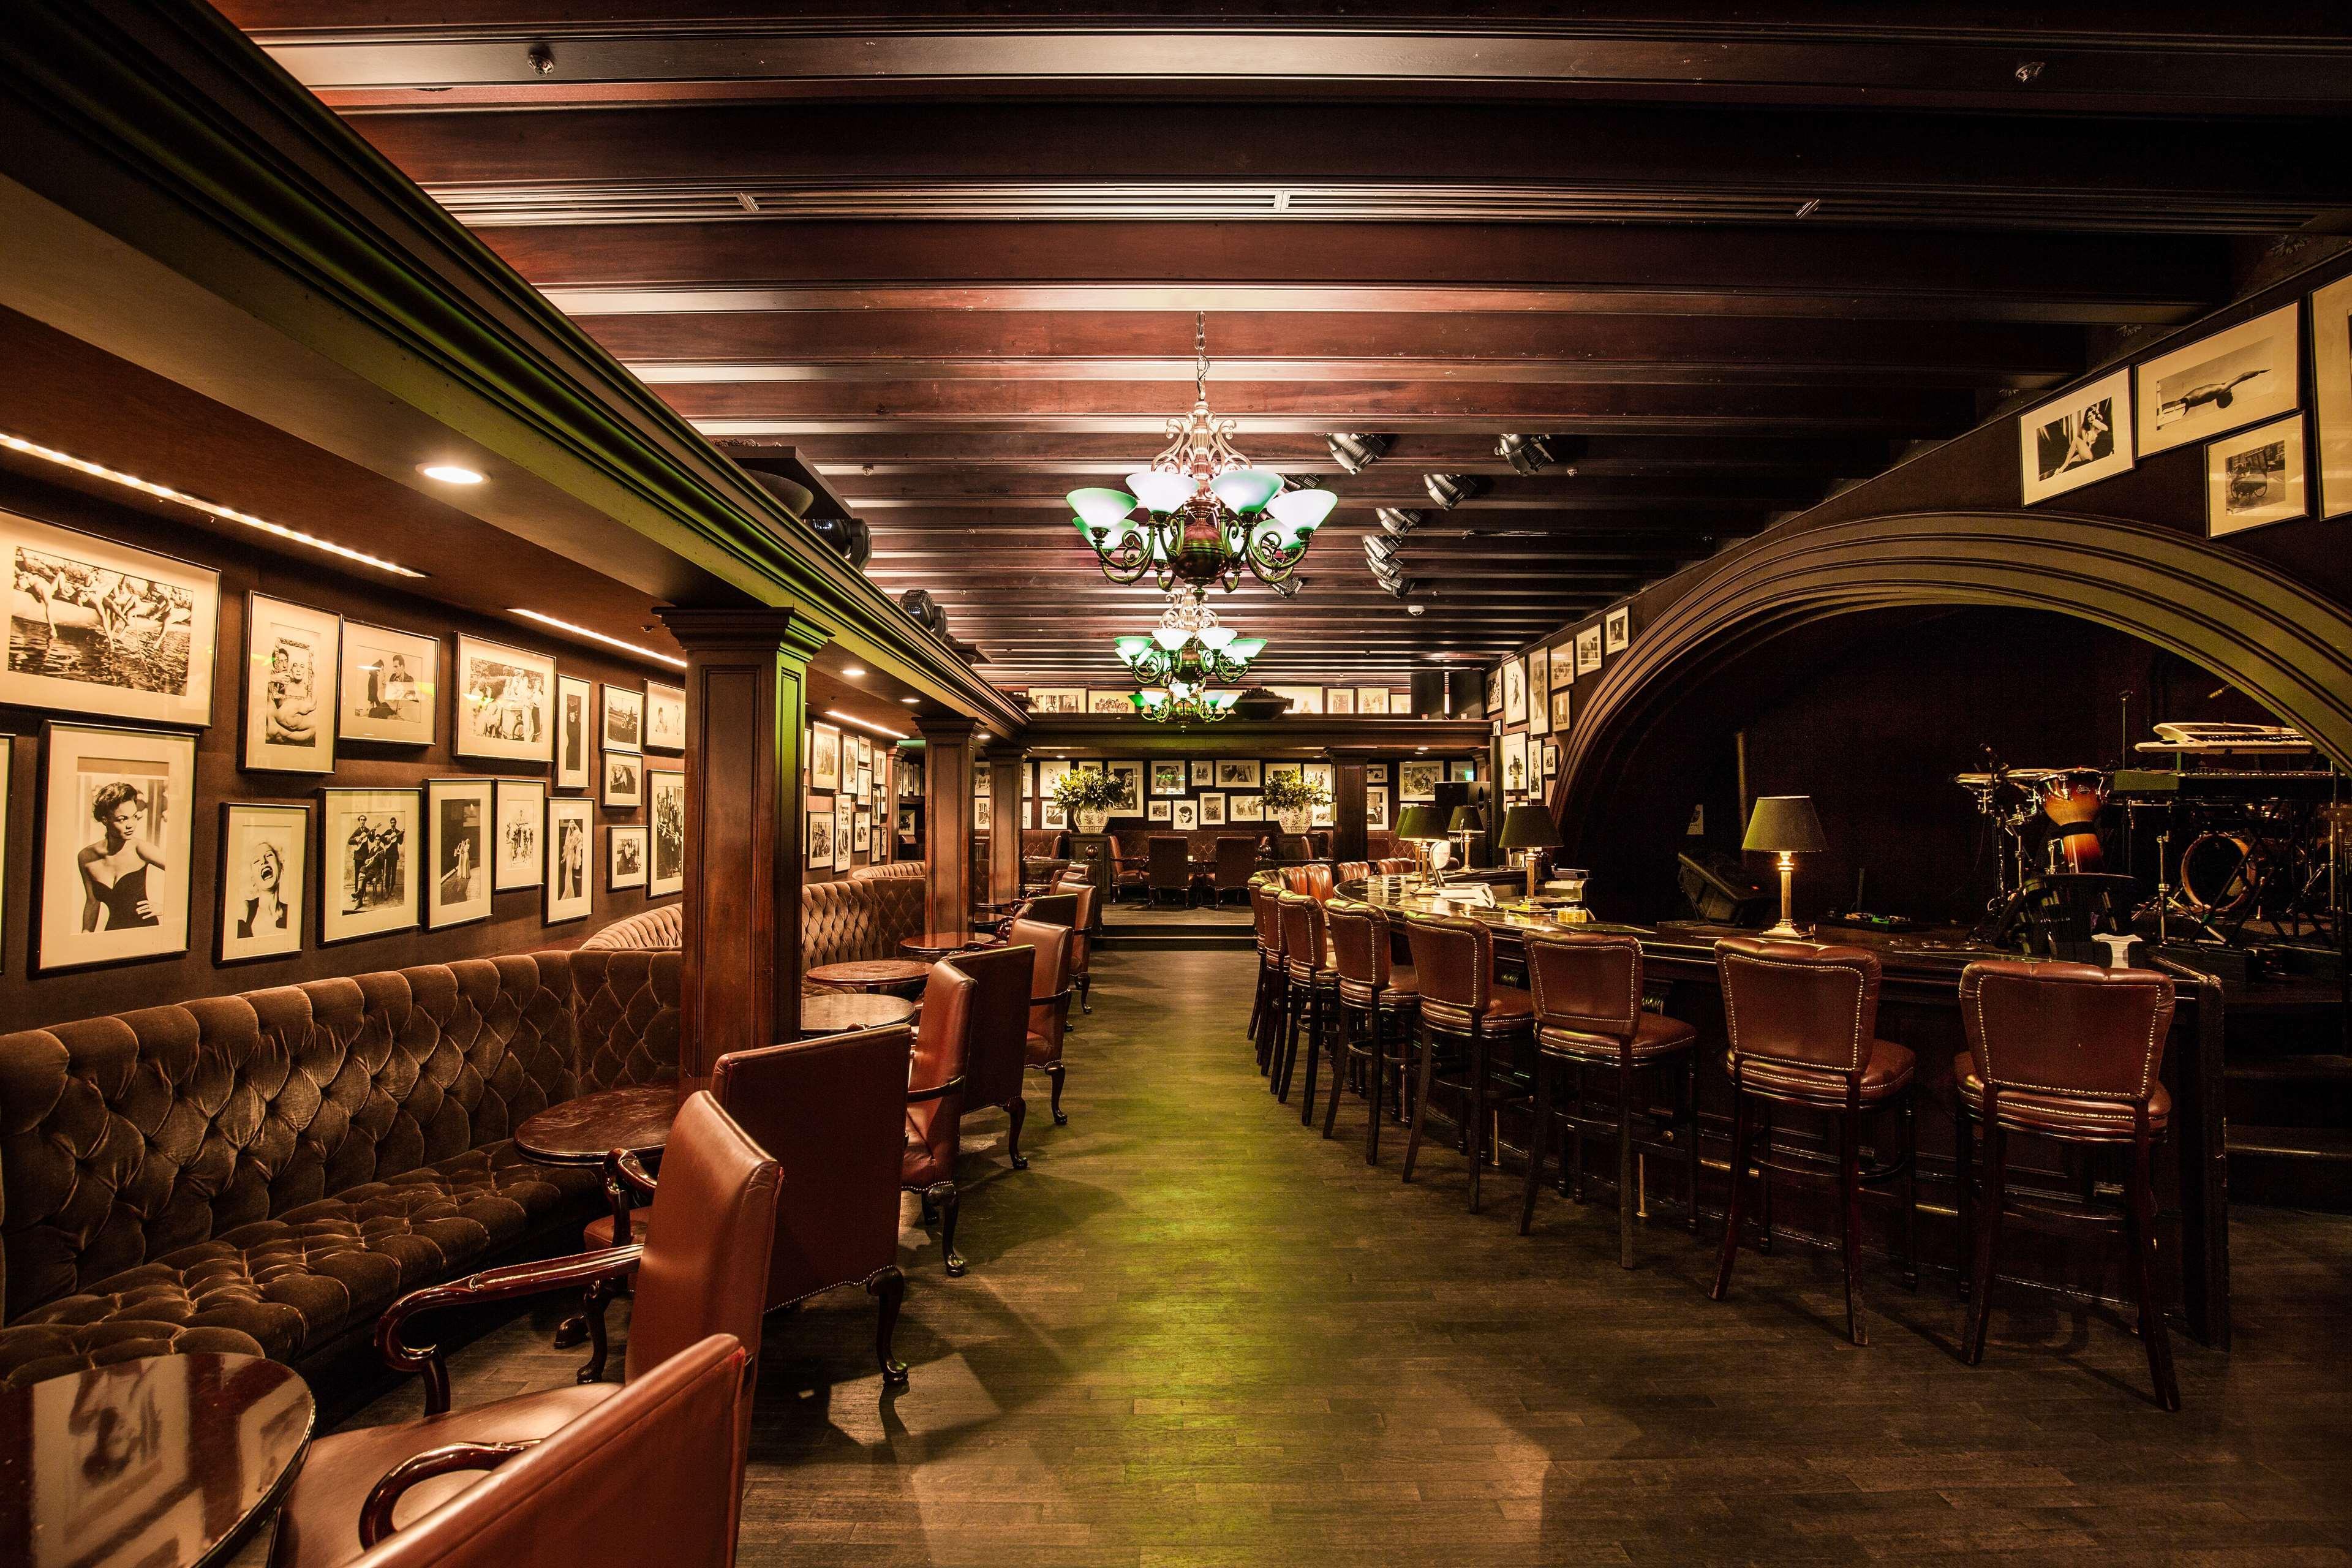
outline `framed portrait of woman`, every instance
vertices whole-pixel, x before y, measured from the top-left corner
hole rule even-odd
[[[325,774],[333,772],[340,691],[340,662],[342,626],[341,616],[254,593],[249,594],[244,684],[242,767],[245,771]]]
[[[40,801],[34,966],[46,973],[188,952],[195,753],[194,735],[52,721],[45,727],[46,780]]]
[[[552,925],[585,918],[592,912],[593,879],[590,862],[593,857],[593,803],[583,797],[551,798],[547,805],[544,923]]]
[[[544,780],[503,778],[495,780],[496,834],[489,851],[493,868],[492,886],[494,893],[539,888],[544,875],[545,858],[542,846],[547,793]]]
[[[495,816],[493,803],[494,780],[479,776],[428,779],[425,784],[425,924],[428,930],[439,930],[488,918],[491,911],[493,879],[490,847]]]
[[[557,684],[557,723],[554,786],[562,790],[587,790],[594,783],[596,742],[593,711],[593,683],[584,679],[560,676]]]
[[[308,865],[311,811],[306,804],[224,803],[221,807],[218,886],[220,900],[215,935],[215,963],[226,965],[289,955],[300,952],[307,916]]]

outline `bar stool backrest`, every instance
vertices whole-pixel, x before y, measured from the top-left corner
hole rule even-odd
[[[2163,975],[2141,970],[2112,970],[2081,963],[2000,960],[1971,963],[1960,977],[1961,1011],[1969,1047],[1988,1089],[2143,1103],[2154,1093],[2176,1005],[2171,981]]]
[[[1882,971],[1875,954],[1854,946],[1739,938],[1718,941],[1717,950],[1728,1040],[1733,1054],[1858,1077],[1864,1067],[1874,1031]]]
[[[1424,1019],[1442,1026],[1453,1021],[1466,1026],[1469,1016],[1483,1012],[1492,997],[1492,936],[1483,923],[1465,917],[1408,915],[1405,921],[1409,946],[1419,985]]]
[[[1342,982],[1367,986],[1386,986],[1391,975],[1390,948],[1386,921],[1380,910],[1366,907],[1334,904],[1323,907],[1334,965]]]
[[[1285,893],[1279,896],[1279,912],[1286,964],[1292,977],[1302,980],[1325,969],[1324,960],[1327,951],[1325,913],[1322,900],[1303,894]]]
[[[1265,884],[1254,882],[1249,890],[1255,928],[1256,943],[1261,955],[1271,961],[1279,962],[1283,952],[1283,937],[1279,910],[1279,891]]]
[[[1531,931],[1526,937],[1528,976],[1539,1027],[1624,1039],[1633,1035],[1639,1024],[1643,963],[1638,941],[1624,934]]]

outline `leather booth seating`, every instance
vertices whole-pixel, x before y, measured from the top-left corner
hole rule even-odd
[[[669,902],[607,924],[583,941],[579,946],[586,951],[677,949],[682,945],[682,902]]]
[[[912,877],[877,877],[803,885],[802,905],[802,949],[803,972],[837,962],[903,958],[899,942],[926,930],[928,884]],[[821,994],[825,988],[803,981],[803,994]]]
[[[879,879],[908,879],[923,880],[927,876],[927,863],[918,860],[888,862],[881,865],[853,868],[847,874],[847,879],[854,882]]]
[[[541,1109],[587,1092],[676,1079],[679,955],[624,950],[534,952],[326,979],[0,1035],[0,1383],[16,1385],[100,1363],[179,1350],[261,1353],[310,1369],[366,1335],[392,1300],[575,1227],[596,1207],[597,1173],[534,1164],[511,1145],[513,1129]]]
[[[1067,834],[1061,829],[1020,829],[1021,854],[1023,860],[1066,858]]]

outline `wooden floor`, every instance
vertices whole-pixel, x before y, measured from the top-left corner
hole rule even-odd
[[[2352,1529],[2352,1221],[2248,1209],[2235,1222],[2240,1348],[2224,1357],[2177,1338],[2186,1412],[2168,1417],[2148,1402],[2139,1345],[2115,1317],[2021,1303],[1998,1313],[1984,1368],[1953,1359],[1960,1310],[1944,1291],[1874,1274],[1874,1342],[1856,1351],[1832,1330],[1839,1307],[1828,1262],[1795,1247],[1744,1259],[1731,1302],[1706,1300],[1707,1250],[1671,1227],[1645,1231],[1637,1272],[1616,1268],[1613,1210],[1545,1200],[1534,1237],[1519,1238],[1508,1198],[1466,1215],[1460,1157],[1440,1148],[1412,1188],[1397,1183],[1401,1139],[1364,1166],[1360,1102],[1342,1108],[1341,1140],[1326,1143],[1265,1095],[1241,1037],[1254,958],[1228,952],[1140,952],[1097,959],[1094,1014],[1072,1035],[1067,1128],[1042,1127],[1029,1173],[1007,1173],[993,1145],[1001,1115],[971,1124],[962,1240],[972,1271],[950,1282],[919,1228],[907,1232],[910,1291],[899,1350],[914,1364],[912,1389],[885,1400],[869,1358],[869,1306],[854,1289],[770,1323],[741,1547],[746,1563],[1055,1565],[1948,1562],[2344,1563]],[[457,1360],[458,1404],[562,1380],[575,1359],[546,1349],[550,1316],[499,1330]],[[396,1419],[416,1409],[405,1390],[359,1418]]]

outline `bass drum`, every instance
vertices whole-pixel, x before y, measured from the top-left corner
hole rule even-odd
[[[2193,911],[2205,916],[2227,918],[2243,911],[2252,902],[2259,879],[2259,851],[2244,838],[2232,834],[2216,833],[2204,835],[2192,841],[2183,852],[2179,868],[2179,883],[2183,900]]]
[[[2042,810],[2056,828],[2068,872],[2097,872],[2103,865],[2103,851],[2097,834],[2097,821],[2108,792],[2108,777],[2102,770],[2088,768],[2054,769],[2034,785],[2042,802]]]

